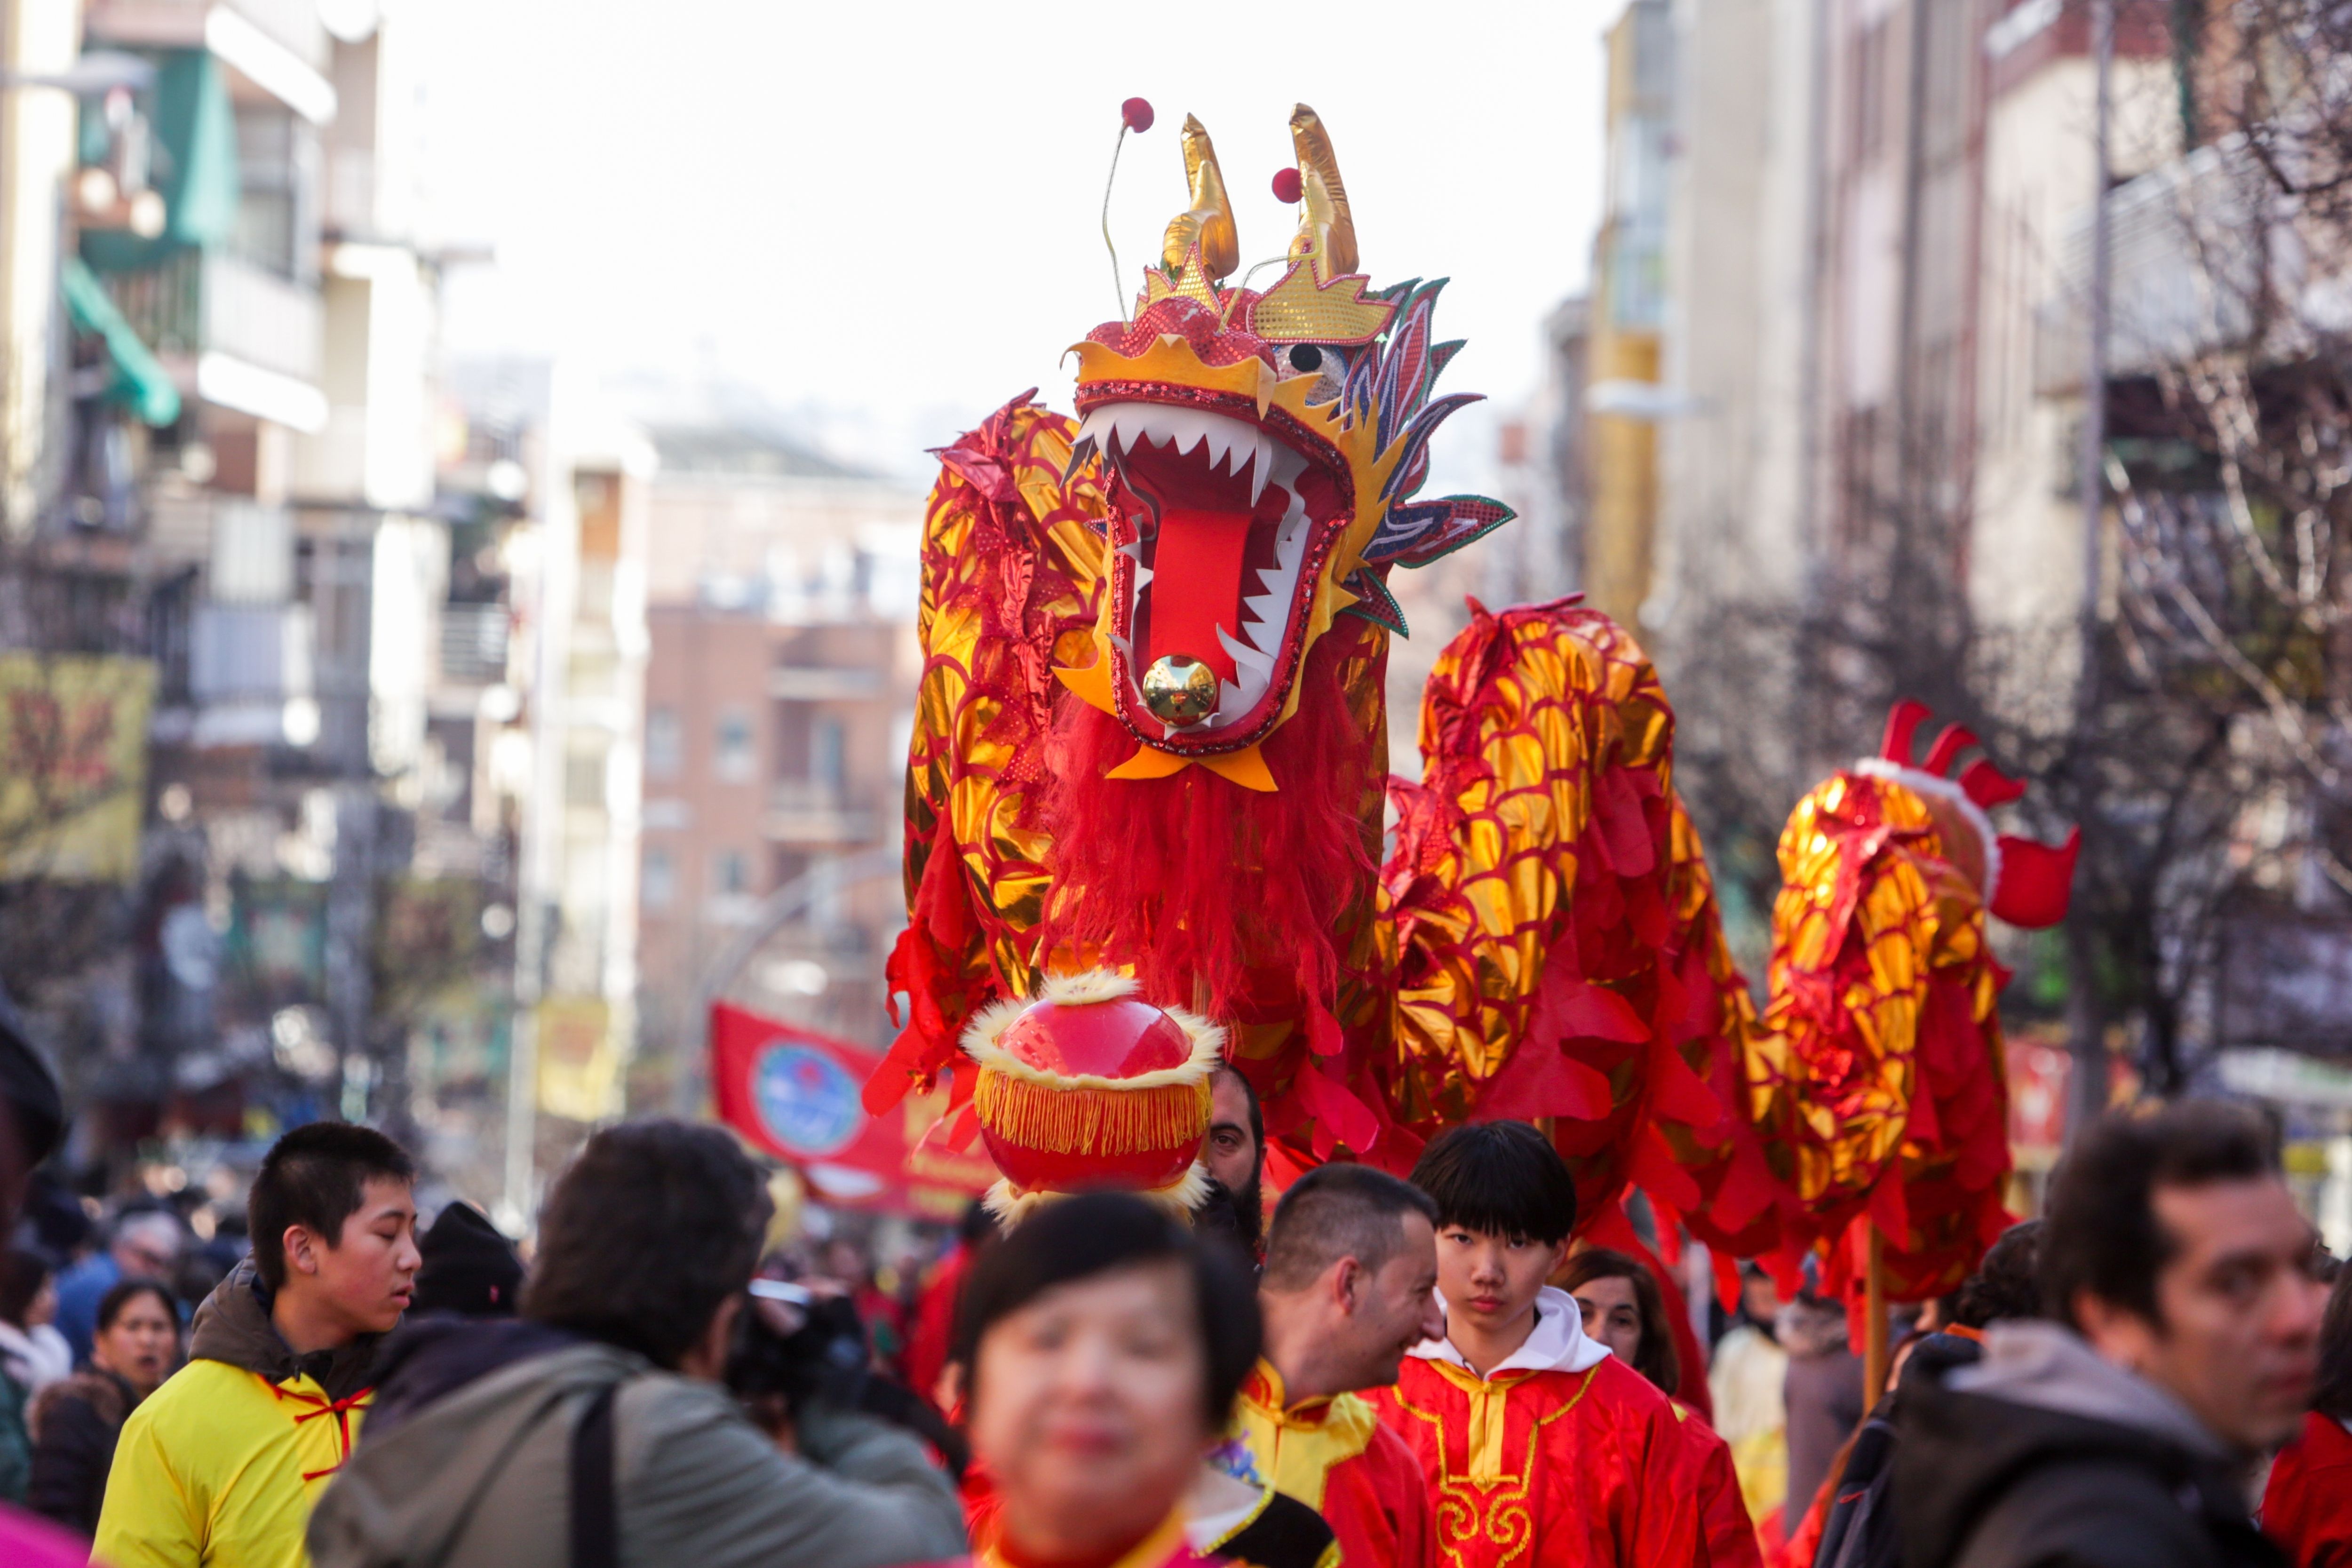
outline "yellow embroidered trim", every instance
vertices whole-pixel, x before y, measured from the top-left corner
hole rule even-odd
[[[1531,1422],[1517,1474],[1504,1474],[1501,1455],[1507,1394],[1535,1374],[1523,1373],[1494,1384],[1450,1363],[1433,1362],[1428,1363],[1465,1394],[1470,1403],[1470,1425],[1465,1436],[1467,1474],[1454,1472],[1442,1415],[1415,1406],[1398,1387],[1392,1394],[1401,1410],[1428,1424],[1434,1431],[1439,1459],[1433,1509],[1438,1533],[1448,1560],[1458,1564],[1463,1559],[1457,1542],[1481,1541],[1500,1553],[1486,1559],[1488,1568],[1507,1568],[1532,1546],[1533,1521],[1528,1506],[1542,1428],[1570,1415],[1590,1390],[1599,1365],[1588,1370],[1571,1395],[1557,1409]],[[1482,1416],[1481,1405],[1492,1399]]]
[[[1181,1505],[1146,1537],[1116,1562],[1111,1568],[1161,1568],[1183,1548],[1187,1520]],[[993,1538],[978,1548],[972,1556],[976,1568],[1011,1568]]]
[[[1340,1394],[1320,1406],[1318,1418],[1309,1419],[1278,1403],[1286,1396],[1277,1371],[1262,1359],[1258,1374],[1265,1380],[1272,1401],[1257,1397],[1247,1387],[1236,1405],[1236,1425],[1267,1482],[1276,1489],[1321,1512],[1329,1470],[1366,1451],[1379,1423],[1371,1404],[1352,1394]]]

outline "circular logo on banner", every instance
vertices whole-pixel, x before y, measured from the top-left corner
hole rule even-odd
[[[764,1047],[755,1061],[752,1075],[753,1095],[761,1123],[777,1143],[791,1151],[812,1157],[833,1153],[848,1145],[859,1131],[863,1118],[858,1088],[853,1079],[829,1054],[805,1044],[779,1042]]]

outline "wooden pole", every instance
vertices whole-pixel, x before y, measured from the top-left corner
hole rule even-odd
[[[1864,1348],[1866,1406],[1874,1408],[1885,1391],[1889,1378],[1891,1358],[1880,1236],[1874,1225],[1865,1217],[1864,1240],[1865,1281],[1864,1342]]]

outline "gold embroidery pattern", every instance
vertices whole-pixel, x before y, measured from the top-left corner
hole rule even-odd
[[[1465,1568],[1465,1545],[1481,1542],[1500,1553],[1487,1561],[1486,1568],[1509,1568],[1530,1550],[1535,1531],[1529,1500],[1542,1430],[1572,1412],[1589,1391],[1598,1368],[1589,1369],[1561,1407],[1531,1421],[1517,1474],[1500,1472],[1505,1404],[1510,1391],[1528,1380],[1524,1376],[1496,1385],[1444,1363],[1430,1363],[1465,1394],[1470,1411],[1469,1429],[1465,1432],[1465,1469],[1455,1472],[1442,1415],[1415,1405],[1399,1388],[1392,1393],[1399,1409],[1430,1426],[1438,1458],[1434,1515],[1441,1549],[1451,1568]]]

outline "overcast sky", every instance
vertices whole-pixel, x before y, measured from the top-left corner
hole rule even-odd
[[[1098,219],[1121,100],[1140,94],[1159,111],[1153,130],[1127,141],[1110,214],[1125,288],[1132,291],[1168,218],[1186,205],[1177,132],[1189,110],[1210,129],[1236,205],[1244,263],[1281,253],[1296,218],[1270,192],[1270,176],[1291,161],[1286,121],[1295,100],[1313,104],[1330,130],[1356,214],[1363,266],[1378,285],[1414,276],[1452,278],[1437,326],[1471,343],[1446,375],[1446,389],[1486,392],[1506,408],[1532,386],[1540,316],[1585,280],[1601,183],[1601,31],[1622,0],[1398,5],[1374,0],[1234,5],[809,5],[798,0],[410,0],[395,14],[428,37],[431,194],[446,235],[494,246],[496,265],[455,275],[447,291],[444,338],[455,353],[510,350],[583,355],[596,367],[732,376],[797,411],[832,410],[834,439],[869,450],[935,446],[1029,384],[1066,409],[1070,384],[1059,353],[1118,306]],[[1492,425],[1465,416],[1448,429],[1444,468],[1476,477]]]

